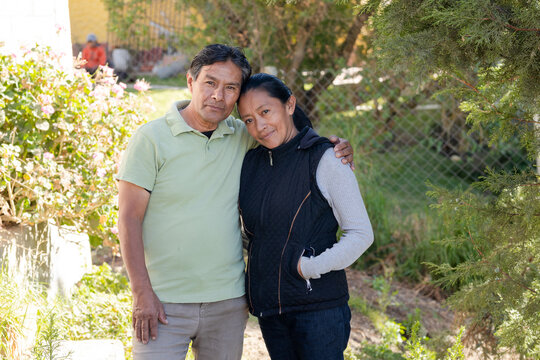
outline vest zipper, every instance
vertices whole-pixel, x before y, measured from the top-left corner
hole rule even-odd
[[[273,166],[273,162],[272,153],[269,149],[268,153],[269,155],[270,166]]]
[[[248,281],[248,295],[250,307],[253,312],[254,309],[252,304],[251,287],[251,278],[250,273],[251,273],[250,269],[251,259],[253,245],[252,243],[249,250],[248,261],[248,267],[247,271]]]
[[[286,241],[284,247],[283,247],[281,256],[280,261],[278,276],[278,298],[279,314],[283,313],[282,312],[281,298],[280,294],[281,286],[280,288],[281,283],[281,279],[282,265],[284,253],[289,240],[291,235],[292,229],[293,227],[298,214],[303,206],[308,197],[311,195],[311,191],[309,191],[298,208],[292,221]]]
[[[308,294],[312,291],[312,287],[310,282],[309,279],[306,279],[306,284],[307,290],[306,294]]]

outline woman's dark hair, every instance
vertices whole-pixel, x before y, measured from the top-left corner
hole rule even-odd
[[[264,73],[259,73],[250,77],[243,85],[241,89],[240,96],[241,96],[251,90],[258,89],[264,89],[271,97],[279,99],[284,104],[286,103],[292,94],[291,90],[278,78],[272,75]],[[296,104],[293,116],[294,126],[301,131],[305,126],[312,127],[311,121],[300,107]]]
[[[242,83],[245,83],[251,74],[251,67],[242,50],[243,49],[222,44],[213,44],[205,47],[194,57],[188,70],[192,77],[196,80],[203,66],[211,65],[217,62],[225,62],[229,60],[231,61],[240,68],[242,75]]]

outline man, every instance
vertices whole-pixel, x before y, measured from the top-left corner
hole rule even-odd
[[[256,145],[240,120],[229,117],[237,101],[242,83],[250,76],[251,68],[243,53],[237,48],[217,44],[205,47],[193,60],[186,78],[193,100],[176,103],[165,116],[141,126],[131,140],[119,170],[119,215],[120,245],[130,280],[133,296],[133,322],[135,337],[133,352],[135,359],[184,359],[191,340],[196,359],[241,359],[243,335],[247,319],[247,308],[244,296],[244,266],[237,204],[241,167],[245,153]],[[339,143],[336,150],[348,155],[353,151],[348,144]]]
[[[107,60],[105,51],[103,47],[97,43],[97,37],[93,34],[89,34],[87,37],[87,43],[82,52],[82,58],[87,61],[84,65],[84,67],[89,74],[94,74],[98,67],[105,65]]]

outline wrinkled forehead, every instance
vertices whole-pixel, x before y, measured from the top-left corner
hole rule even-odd
[[[242,84],[242,72],[239,66],[238,66],[231,61],[224,62],[217,62],[207,65],[202,66],[200,71],[198,77],[209,78],[209,77],[226,83],[233,83],[239,86],[243,85]]]

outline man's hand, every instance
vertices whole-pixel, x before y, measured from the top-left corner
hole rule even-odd
[[[147,344],[150,338],[154,341],[157,337],[158,333],[158,320],[163,324],[168,324],[165,312],[162,304],[157,297],[154,292],[150,289],[139,295],[134,294],[133,303],[133,313],[132,317],[133,327],[135,331],[136,339],[140,342]]]
[[[341,158],[342,163],[345,164],[349,163],[353,171],[355,169],[354,165],[353,156],[353,149],[351,145],[348,140],[340,138],[334,135],[333,135],[328,138],[334,145],[335,143],[334,150],[337,158]]]

